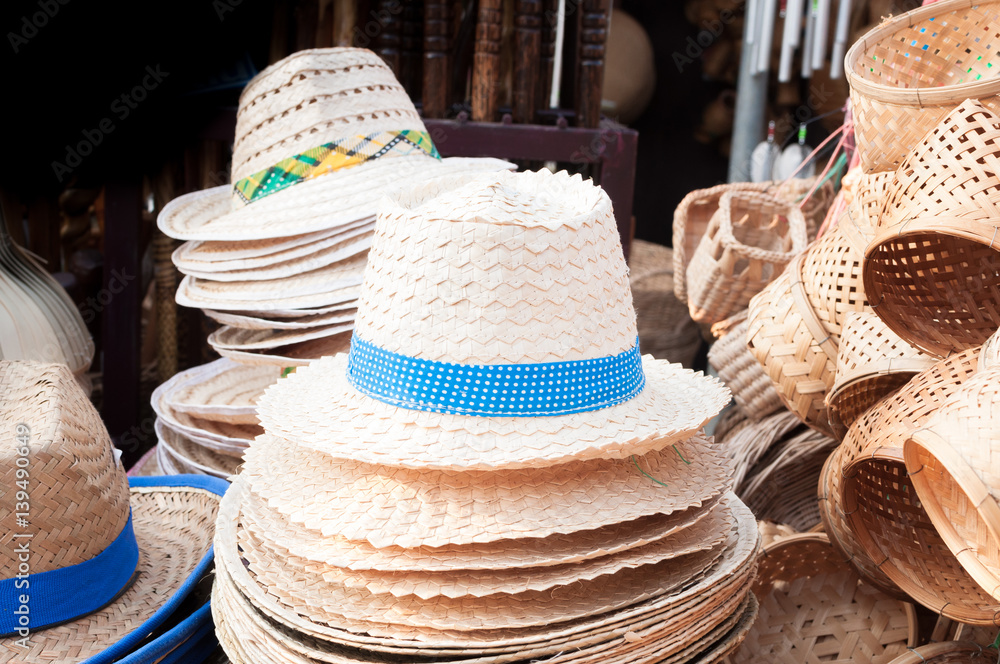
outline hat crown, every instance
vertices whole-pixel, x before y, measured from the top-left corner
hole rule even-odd
[[[14,544],[29,542],[29,573],[36,574],[88,561],[106,549],[124,529],[129,517],[129,487],[124,469],[115,458],[111,441],[98,413],[65,365],[23,361],[0,361],[0,434],[7,443],[0,461],[0,480],[4,489],[0,502],[6,532]],[[0,579],[12,578],[19,573],[19,554],[13,545],[0,550]]]
[[[383,350],[428,361],[478,365],[501,365],[572,361],[611,357],[636,347],[637,329],[625,263],[611,204],[605,191],[578,176],[545,171],[519,173],[501,172],[440,178],[382,203],[359,302],[355,336]]]
[[[427,131],[413,104],[391,70],[379,56],[365,49],[351,48],[331,48],[300,51],[270,66],[257,75],[244,90],[239,101],[231,178],[234,183],[290,157],[337,140],[379,132],[405,130]]]

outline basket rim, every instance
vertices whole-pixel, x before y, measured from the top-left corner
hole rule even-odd
[[[923,664],[934,658],[955,653],[969,653],[976,651],[983,654],[988,649],[971,641],[963,640],[954,640],[927,644],[915,648],[911,647],[907,651],[891,661],[887,664]]]
[[[871,45],[896,32],[902,27],[909,27],[916,20],[944,13],[956,9],[968,8],[991,3],[980,0],[939,0],[939,1],[887,19],[858,39],[845,54],[844,71],[852,93],[857,92],[877,101],[905,106],[939,106],[952,105],[966,98],[980,98],[1000,94],[1000,77],[966,83],[960,83],[943,86],[916,88],[904,88],[868,81],[855,72],[854,65],[861,60],[861,55]]]
[[[942,538],[972,578],[994,597],[1000,597],[1000,575],[989,571],[944,513],[935,493],[930,487],[917,456],[918,447],[935,457],[944,468],[952,480],[976,508],[976,513],[995,537],[1000,539],[1000,508],[990,491],[961,455],[940,434],[928,427],[923,427],[912,432],[904,443],[903,454],[908,475],[929,517]]]
[[[844,390],[855,386],[859,383],[876,377],[894,374],[903,374],[907,373],[914,374],[920,373],[936,364],[941,359],[927,356],[928,357],[885,358],[867,365],[864,370],[856,371],[838,376],[834,386],[826,397],[828,405],[833,404]]]
[[[765,193],[749,190],[731,190],[721,194],[719,207],[715,214],[719,215],[719,232],[722,245],[744,255],[751,253],[758,259],[774,263],[786,263],[805,250],[809,243],[806,231],[804,216],[798,206]],[[733,198],[740,200],[764,200],[774,205],[775,209],[783,209],[787,218],[789,235],[793,246],[786,252],[764,249],[743,243],[735,237],[734,222],[731,212]]]

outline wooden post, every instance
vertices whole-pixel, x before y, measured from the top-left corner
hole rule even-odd
[[[404,0],[401,16],[401,43],[399,79],[410,97],[414,99],[418,98],[422,88],[422,74],[423,0]]]
[[[579,59],[575,102],[578,127],[595,128],[599,125],[603,86],[605,51],[608,29],[611,0],[583,0],[579,40]]]
[[[399,0],[378,0],[377,5],[376,15],[380,24],[380,30],[375,40],[375,52],[385,61],[399,79],[401,68],[401,43],[402,39]]]
[[[472,100],[472,121],[494,122],[497,116],[500,79],[500,58],[502,23],[502,0],[479,0],[478,18],[477,22],[473,69]]]
[[[536,100],[539,108],[548,108],[553,76],[556,37],[558,18],[558,0],[543,0],[544,10],[542,20],[540,55],[540,69],[537,84]]]
[[[430,118],[443,118],[446,114],[450,98],[450,53],[451,21],[450,0],[424,0],[424,50],[422,99],[424,116]]]
[[[542,0],[516,0],[515,11],[515,58],[513,118],[516,123],[531,123],[534,119],[538,87],[542,36]]]

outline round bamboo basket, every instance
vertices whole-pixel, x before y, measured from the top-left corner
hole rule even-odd
[[[687,306],[676,298],[674,291],[674,274],[673,251],[669,248],[641,240],[633,240],[629,260],[630,282],[637,319],[637,327],[641,349],[644,354],[650,354],[657,358],[679,363],[691,369],[702,343],[702,339],[699,327],[689,316]]]
[[[855,132],[862,166],[866,172],[894,170],[903,160],[909,147],[914,145],[950,111],[967,98],[979,99],[992,109],[1000,108],[1000,79],[995,75],[1000,64],[994,38],[1000,30],[997,2],[975,2],[971,0],[944,0],[888,19],[859,39],[849,50],[845,59],[845,72],[850,88]]]
[[[889,664],[995,664],[997,660],[996,651],[991,649],[986,649],[974,643],[962,641],[948,641],[926,645],[911,649],[907,652],[892,660]]]
[[[1000,599],[1000,368],[981,371],[962,385],[927,421],[925,426],[913,432],[904,445],[904,459],[912,482],[931,520],[951,551],[976,582],[994,597]]]
[[[713,344],[708,354],[708,362],[731,391],[741,410],[753,421],[759,421],[764,417],[783,408],[781,399],[764,370],[747,348],[747,312],[744,311],[711,328],[714,335],[721,324],[729,330]]]
[[[751,297],[776,278],[792,258],[806,248],[807,238],[804,216],[796,205],[759,192],[731,191],[723,194],[706,230],[692,256],[687,268],[688,305],[692,320],[710,324],[717,322],[746,307]]]
[[[847,517],[842,509],[840,486],[842,478],[840,471],[840,448],[836,448],[828,457],[820,474],[818,491],[819,497],[818,503],[823,530],[829,536],[831,543],[840,553],[843,560],[854,566],[865,580],[893,597],[904,598],[908,597],[886,574],[879,569],[855,538],[847,523]]]
[[[751,629],[743,645],[731,658],[736,663],[789,661],[802,662],[849,661],[859,664],[888,661],[916,644],[918,629],[916,612],[912,604],[892,599],[859,578],[856,571],[844,562],[823,533],[801,533],[774,541],[763,549],[753,590],[760,602],[758,620]]]
[[[990,369],[1000,367],[1000,330],[997,331],[983,344],[980,351],[979,362],[979,366],[981,370]]]
[[[827,397],[831,426],[839,438],[843,438],[849,426],[865,411],[904,385],[916,374],[932,366],[936,361],[908,344],[887,328],[878,316],[869,311],[848,313],[839,344],[835,383]]]
[[[939,362],[913,379],[903,388],[864,414],[850,428],[841,447],[841,498],[848,525],[860,544],[883,572],[915,600],[946,617],[975,624],[1000,624],[1000,604],[976,583],[951,552],[933,525],[913,486],[904,464],[902,445],[913,431],[924,426],[927,420],[976,370],[978,349],[972,349]]]
[[[895,333],[916,347],[940,357],[984,343],[1000,325],[1000,116],[976,101],[968,100],[953,110],[907,157],[889,188],[874,240],[867,249],[864,270],[864,287],[876,312]],[[1000,3],[990,3],[997,11]]]

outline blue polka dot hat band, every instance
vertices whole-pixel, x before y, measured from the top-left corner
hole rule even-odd
[[[347,373],[349,381],[355,389],[378,401],[408,409],[476,416],[551,416],[598,410],[628,401],[642,391],[645,381],[638,344],[615,356],[584,360],[508,365],[469,365],[432,361],[409,357],[379,348],[355,334],[351,345]]]

